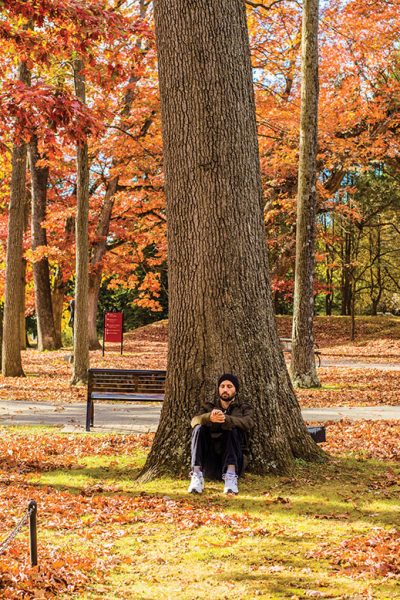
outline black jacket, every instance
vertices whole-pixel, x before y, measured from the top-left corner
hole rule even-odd
[[[249,433],[254,426],[254,415],[253,408],[247,403],[241,400],[237,395],[226,411],[223,409],[219,398],[213,401],[206,401],[201,408],[201,412],[192,418],[191,424],[192,428],[198,425],[205,425],[216,431],[225,430],[230,430],[236,427],[247,433]],[[218,409],[225,413],[226,419],[224,423],[214,423],[210,422],[210,415],[213,409]]]

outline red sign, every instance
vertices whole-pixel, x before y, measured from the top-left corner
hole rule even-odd
[[[104,341],[109,342],[122,343],[123,331],[123,312],[107,312],[104,316]]]

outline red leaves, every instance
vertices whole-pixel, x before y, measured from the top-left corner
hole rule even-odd
[[[4,84],[0,99],[0,111],[4,116],[3,126],[13,127],[16,140],[22,138],[29,142],[33,132],[40,133],[41,144],[47,148],[55,143],[55,131],[60,135],[79,140],[85,139],[88,134],[94,134],[100,129],[100,124],[90,109],[78,101],[74,95],[66,90],[56,92],[48,86],[39,83],[28,87],[19,81],[12,81]]]

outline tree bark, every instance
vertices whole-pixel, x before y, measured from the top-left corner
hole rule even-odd
[[[100,349],[101,345],[98,338],[97,327],[97,323],[98,301],[100,289],[102,274],[101,265],[100,269],[94,272],[89,273],[88,302],[88,316],[89,338],[89,348],[92,350]]]
[[[56,344],[57,348],[61,348],[62,344],[62,319],[63,305],[65,290],[65,284],[62,277],[62,273],[59,267],[56,270],[52,292],[52,306],[54,325],[55,332],[56,338]]]
[[[315,221],[317,196],[316,187],[316,165],[318,126],[318,98],[319,94],[318,63],[318,0],[304,0],[303,7],[302,36],[302,76],[301,101],[300,146],[298,184],[296,241],[296,258],[291,361],[290,367],[292,380],[295,387],[320,387],[320,382],[316,370],[314,350],[314,285]]]
[[[88,145],[86,141],[77,143],[77,208],[75,228],[76,248],[75,312],[74,325],[74,353],[72,385],[83,385],[87,383],[89,363],[88,318],[88,293],[89,253],[88,230],[89,196],[89,172]],[[76,95],[82,103],[85,103],[85,78],[83,72],[83,61],[77,58],[74,62],[74,78]]]
[[[342,265],[341,288],[341,294],[342,298],[341,307],[341,315],[346,316],[351,315],[352,297],[352,287],[351,283],[352,279],[351,274],[352,265],[351,267],[352,247],[352,230],[346,232],[344,238],[344,242],[342,250]]]
[[[20,306],[19,324],[20,346],[20,350],[26,350],[27,346],[27,339],[26,318],[25,314],[26,308],[26,275],[27,261],[23,257],[22,261],[21,276],[21,283],[20,287],[21,295],[20,302],[19,306]]]
[[[256,423],[251,442],[251,469],[258,473],[289,471],[295,458],[316,459],[322,454],[306,431],[286,368],[276,328],[269,282],[253,88],[245,8],[243,0],[223,0],[219,2],[176,0],[157,0],[155,4],[155,13],[162,111],[168,222],[169,266],[169,340],[166,394],[159,427],[142,476],[148,478],[164,473],[187,474],[190,455],[190,420],[206,397],[214,393],[217,379],[222,372],[234,372],[241,379],[242,393],[255,408]]]
[[[11,188],[8,223],[8,229],[6,267],[5,294],[3,336],[2,369],[3,376],[24,376],[21,359],[20,338],[20,316],[22,292],[23,258],[23,241],[26,192],[26,178],[27,148],[26,143],[14,144],[12,156],[12,165]],[[19,80],[27,85],[30,81],[30,74],[25,62],[22,62],[19,67]]]
[[[49,263],[46,256],[33,263],[33,270],[38,336],[38,350],[52,350],[60,347],[57,343],[57,338],[54,323],[51,293]],[[46,216],[46,211],[48,176],[49,171],[48,167],[41,167],[37,164],[41,157],[38,150],[38,143],[35,135],[29,145],[29,152],[32,189],[32,249],[35,250],[40,247],[47,246],[46,230],[41,226]]]

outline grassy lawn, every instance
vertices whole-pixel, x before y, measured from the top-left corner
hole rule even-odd
[[[0,428],[0,497],[3,518],[0,523],[0,542],[4,539],[31,499],[38,501],[39,568],[29,568],[27,530],[23,530],[0,560],[0,596],[14,598],[136,598],[140,599],[251,598],[398,598],[400,581],[400,504],[399,422],[389,431],[398,438],[388,460],[383,458],[382,449],[362,448],[333,449],[335,456],[325,465],[298,464],[291,477],[262,477],[247,475],[241,483],[239,497],[223,497],[222,482],[209,483],[202,497],[186,495],[188,481],[167,479],[140,484],[134,479],[145,459],[152,436],[61,434],[49,429]]]

